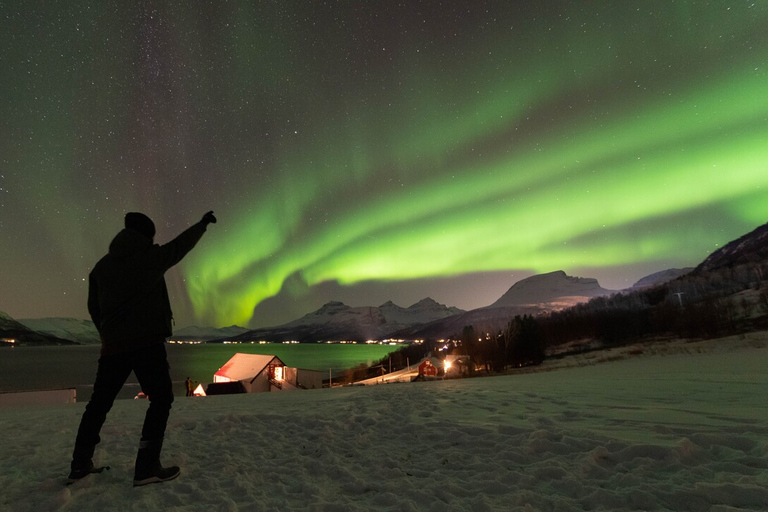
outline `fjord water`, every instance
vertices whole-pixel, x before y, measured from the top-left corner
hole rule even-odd
[[[288,366],[321,371],[334,375],[362,363],[368,364],[384,357],[398,347],[387,345],[346,344],[208,344],[192,345],[166,344],[176,395],[183,394],[183,383],[186,377],[204,384],[213,381],[213,374],[237,352],[276,355]],[[0,392],[30,391],[75,388],[78,392],[78,401],[88,400],[95,377],[100,347],[96,345],[85,346],[17,347],[0,349]],[[134,397],[139,390],[135,376],[131,375],[120,398]]]

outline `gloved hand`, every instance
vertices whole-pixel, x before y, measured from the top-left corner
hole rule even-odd
[[[216,217],[213,215],[213,211],[208,211],[203,217],[201,222],[202,222],[207,225],[207,224],[216,223],[217,221]]]

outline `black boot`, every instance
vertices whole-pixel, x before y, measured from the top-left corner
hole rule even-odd
[[[159,458],[163,442],[163,438],[150,441],[142,440],[138,452],[135,467],[134,486],[139,486],[171,480],[179,476],[181,469],[177,466],[172,466],[167,468],[163,468],[160,463]]]
[[[85,477],[93,472],[94,466],[92,459],[95,450],[95,446],[90,446],[76,445],[73,452],[73,456],[71,464],[71,470],[67,482],[69,484],[73,483]]]

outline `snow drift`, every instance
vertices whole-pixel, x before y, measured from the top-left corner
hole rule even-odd
[[[169,423],[163,462],[183,467],[179,480],[135,490],[131,485],[133,462],[146,401],[118,400],[104,427],[95,462],[113,466],[111,471],[89,477],[68,488],[64,486],[73,439],[84,404],[3,409],[0,426],[13,440],[0,446],[0,509],[17,511],[160,510],[350,511],[641,510],[720,511],[765,510],[768,503],[768,379],[765,374],[766,335],[718,344],[688,344],[684,353],[662,357],[645,355],[622,361],[513,376],[281,393],[177,399]],[[738,344],[739,350],[723,349]]]

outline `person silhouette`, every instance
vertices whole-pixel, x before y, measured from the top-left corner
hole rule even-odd
[[[185,380],[185,385],[186,395],[187,397],[192,396],[193,396],[193,384],[190,378],[190,377],[187,376]]]
[[[166,481],[177,477],[181,473],[178,466],[163,468],[159,459],[171,406],[174,398],[165,345],[166,340],[172,333],[172,313],[164,276],[165,272],[179,262],[198,242],[210,224],[218,221],[210,210],[201,220],[164,245],[154,244],[155,226],[149,216],[136,212],[126,213],[124,221],[125,228],[116,235],[110,244],[108,253],[97,262],[89,276],[88,311],[101,337],[101,351],[92,394],[83,414],[76,437],[68,483],[72,483],[104,468],[95,468],[92,460],[96,445],[100,442],[100,431],[117,395],[132,370],[149,402],[142,429],[140,444],[135,463],[134,486]]]

